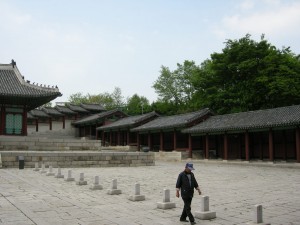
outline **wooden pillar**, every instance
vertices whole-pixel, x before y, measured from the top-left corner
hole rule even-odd
[[[177,143],[176,145],[177,141],[176,134],[176,129],[174,129],[173,134],[173,149],[176,150],[177,148]]]
[[[137,150],[140,151],[140,136],[138,131],[136,135],[137,135]]]
[[[151,150],[152,148],[151,135],[150,130],[148,133],[148,146]]]
[[[247,130],[245,133],[245,158],[247,162],[248,160],[249,162],[250,158],[249,155],[250,157],[249,150],[249,134]]]
[[[49,121],[49,130],[52,130],[52,118],[50,116]]]
[[[190,159],[191,157],[192,159],[192,138],[191,134],[188,134],[188,149],[189,155],[188,153]]]
[[[38,119],[35,119],[36,127],[36,132],[38,132],[39,126],[39,124]]]
[[[105,146],[105,134],[104,130],[100,131],[102,132],[102,146]]]
[[[0,120],[0,135],[4,134],[5,132],[4,133],[5,127],[5,107],[3,106],[1,106],[1,113],[0,117],[1,115]]]
[[[286,131],[284,130],[282,131],[283,139],[283,152],[284,150],[283,155],[283,160],[287,160],[287,140]]]
[[[26,107],[23,108],[23,113],[22,118],[23,116],[22,125],[22,134],[25,136],[27,136],[27,114]]]
[[[128,146],[130,143],[130,131],[128,128],[126,135],[126,142]]]
[[[208,159],[209,157],[209,136],[210,135],[206,134],[205,139],[205,158]]]
[[[160,131],[160,150],[163,151],[164,147],[164,142],[163,144],[164,138],[163,137],[163,133],[164,132]]]
[[[110,141],[109,139],[109,144],[111,147],[112,143],[112,131],[109,131]]]
[[[117,133],[117,145],[120,146],[120,130],[118,130]]]
[[[63,116],[62,120],[63,118],[63,129],[65,129],[65,116]]]
[[[228,138],[226,132],[224,135],[224,160],[228,160]]]
[[[271,127],[269,130],[269,159],[270,161],[274,161],[274,154],[273,139],[273,133]]]
[[[300,129],[298,126],[296,129],[296,155],[297,163],[300,163]]]

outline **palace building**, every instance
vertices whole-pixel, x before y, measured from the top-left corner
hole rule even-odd
[[[27,135],[27,113],[32,110],[49,102],[62,95],[57,87],[52,86],[52,87],[39,84],[32,83],[28,80],[25,80],[24,76],[22,76],[16,65],[16,63],[13,59],[10,64],[0,64],[0,85],[1,83],[0,92],[0,135]]]

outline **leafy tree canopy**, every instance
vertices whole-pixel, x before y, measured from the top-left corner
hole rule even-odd
[[[138,115],[146,113],[151,111],[151,107],[147,98],[143,96],[139,96],[138,94],[134,94],[133,96],[127,99],[127,104],[125,112],[130,115]]]
[[[212,53],[211,59],[207,60],[201,64],[200,73],[194,77],[193,82],[196,91],[193,97],[194,102],[201,107],[208,107],[220,114],[277,107],[295,104],[300,104],[300,62],[298,57],[287,48],[283,47],[280,51],[261,36],[261,40],[257,42],[251,39],[249,33],[246,36],[238,40],[227,40],[224,48],[221,53]]]

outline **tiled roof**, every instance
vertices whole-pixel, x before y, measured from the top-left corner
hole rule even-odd
[[[65,114],[63,114],[56,109],[54,108],[49,107],[45,107],[41,109],[43,110],[43,111],[48,114],[52,116],[62,116]]]
[[[175,115],[171,116],[159,117],[145,124],[135,128],[131,130],[134,131],[144,131],[157,130],[175,128],[183,128],[189,126],[192,122],[197,120],[207,115],[212,115],[211,111],[207,108],[203,109],[195,112],[183,114]]]
[[[63,114],[74,115],[78,114],[67,107],[66,106],[56,105],[55,108],[56,109]]]
[[[34,117],[40,117],[47,118],[52,117],[48,115],[48,114],[41,110],[37,109],[34,109],[30,111],[30,114]]]
[[[27,112],[27,119],[35,119],[37,118],[33,116],[30,112],[31,111]]]
[[[9,103],[14,102],[14,104],[27,104],[31,108],[35,108],[48,102],[52,100],[61,95],[58,88],[48,87],[44,85],[38,85],[32,84],[31,85],[29,81],[25,81],[23,76],[20,73],[15,64],[0,64],[0,82],[1,86],[0,91],[0,103],[6,104]]]
[[[120,113],[124,115],[124,117],[127,116],[127,115],[118,109],[112,109],[114,110],[107,111],[100,113],[94,114],[81,119],[74,122],[73,121],[73,125],[79,125],[95,123],[99,120],[101,120],[108,116],[112,115],[116,113]]]
[[[78,105],[71,104],[67,104],[67,107],[71,109],[73,111],[81,113],[89,113],[89,111],[85,109]]]
[[[85,109],[89,111],[96,111],[98,112],[105,111],[105,109],[102,105],[98,104],[85,104],[81,103],[80,106]]]
[[[152,112],[145,114],[141,115],[131,116],[120,119],[110,124],[103,126],[97,128],[97,130],[106,130],[120,128],[128,127],[133,127],[138,124],[148,120],[152,118],[155,118],[159,116],[158,114],[154,112]]]
[[[212,116],[203,122],[190,128],[182,130],[185,133],[205,133],[233,131],[253,130],[258,129],[271,128],[293,126],[300,125],[300,105],[296,105],[292,106],[284,107],[270,109],[245,112],[223,115]]]

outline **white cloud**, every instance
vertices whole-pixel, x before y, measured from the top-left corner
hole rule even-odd
[[[244,35],[244,34],[248,33],[253,34],[260,34],[275,35],[288,34],[290,35],[295,34],[299,34],[298,29],[300,22],[300,2],[296,2],[292,4],[283,4],[279,5],[278,1],[272,1],[268,0],[267,4],[271,7],[265,7],[264,10],[253,10],[250,12],[244,13],[241,11],[239,11],[234,14],[229,16],[225,16],[216,30],[215,29],[217,35],[227,33],[232,33],[232,32]],[[272,7],[268,4],[273,4]]]

